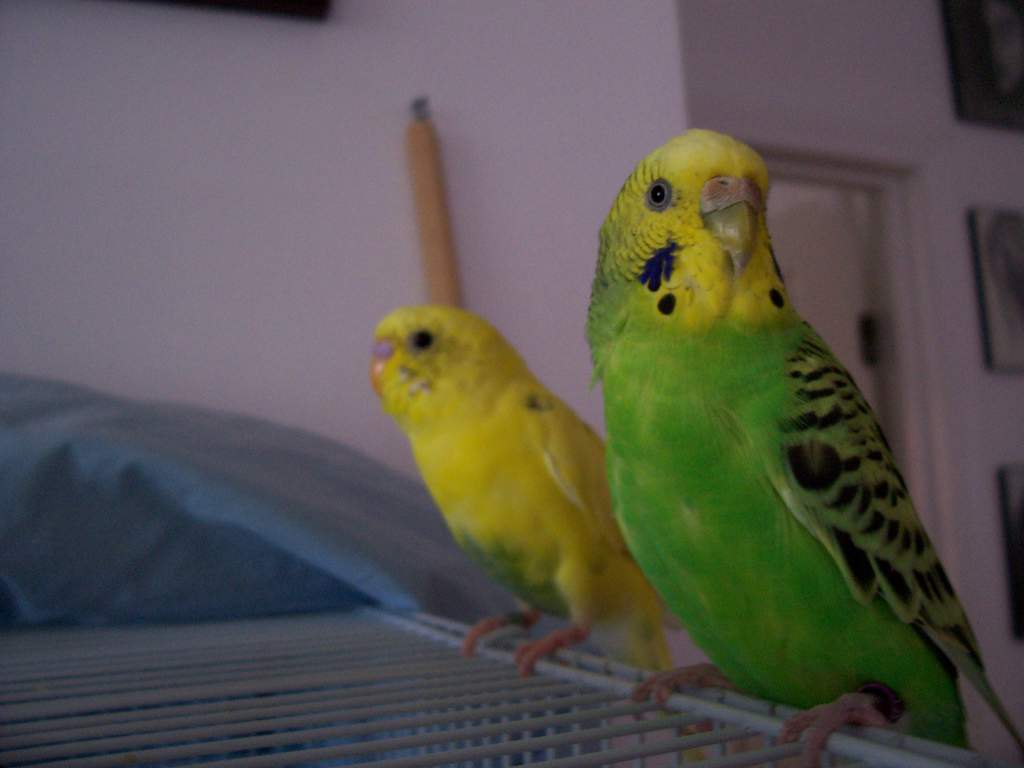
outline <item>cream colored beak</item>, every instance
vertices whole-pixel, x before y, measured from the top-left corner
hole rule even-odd
[[[706,228],[712,232],[729,254],[732,262],[734,279],[740,275],[750,260],[758,233],[759,218],[764,208],[762,194],[756,183],[748,179],[724,176],[719,176],[707,181],[701,191],[701,214]]]

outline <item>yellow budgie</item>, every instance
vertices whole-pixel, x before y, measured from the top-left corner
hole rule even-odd
[[[534,376],[514,349],[488,321],[452,306],[402,307],[383,318],[376,329],[370,377],[384,407],[409,438],[419,470],[458,544],[494,579],[514,593],[529,610],[481,621],[467,634],[462,651],[470,656],[480,636],[510,622],[531,626],[542,612],[570,619],[570,625],[518,649],[517,660],[521,674],[529,674],[538,660],[557,649],[592,638],[611,657],[646,669],[664,669],[671,663],[663,630],[663,606],[631,558],[612,515],[601,439]]]

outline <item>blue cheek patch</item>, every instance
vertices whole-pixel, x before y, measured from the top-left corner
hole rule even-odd
[[[653,255],[646,261],[639,277],[639,282],[647,287],[652,292],[658,291],[661,286],[663,280],[668,280],[671,276],[674,264],[674,255],[679,246],[673,241],[669,241],[666,246],[655,251]]]

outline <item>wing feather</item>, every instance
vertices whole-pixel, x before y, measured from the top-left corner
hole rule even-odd
[[[604,444],[600,437],[563,402],[537,383],[516,393],[517,399],[523,409],[528,436],[540,455],[547,473],[566,500],[580,511],[601,542],[613,552],[629,553],[612,511],[611,496],[605,476]]]
[[[614,515],[609,487],[606,478],[604,444],[600,437],[559,399],[538,386],[533,386],[520,399],[530,412],[527,419],[530,434],[542,456],[544,465],[550,477],[566,499],[580,510],[605,547],[628,558],[632,557]],[[681,624],[658,596],[662,606],[662,619],[665,626],[672,629],[682,629]]]
[[[888,442],[871,409],[851,377],[809,325],[805,334],[786,362],[789,387],[788,409],[781,422],[783,444],[778,469],[772,480],[776,490],[797,519],[820,540],[832,556],[857,600],[865,604],[880,594],[902,621],[920,626],[952,660],[962,656],[981,666],[979,646],[963,609],[916,512]]]
[[[883,430],[853,379],[811,327],[807,324],[800,345],[786,361],[790,392],[788,411],[782,420],[783,448],[772,484],[796,518],[828,549],[856,598],[865,604],[880,594],[901,620],[915,626],[955,668],[967,676],[993,709],[1023,751],[1024,742],[986,676],[978,644],[957,595],[916,512]]]

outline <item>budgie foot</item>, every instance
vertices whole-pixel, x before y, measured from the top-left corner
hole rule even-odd
[[[513,612],[480,620],[467,632],[461,646],[461,652],[464,657],[472,657],[475,653],[477,644],[484,636],[508,625],[515,624],[527,629],[537,622],[540,617],[540,612],[533,609]]]
[[[563,629],[557,630],[534,642],[521,645],[516,651],[515,659],[520,675],[525,678],[531,674],[537,661],[561,648],[568,647],[585,641],[589,634],[589,628],[578,625],[571,625]]]
[[[702,663],[659,672],[646,680],[635,688],[632,695],[633,700],[642,701],[652,698],[659,704],[664,704],[674,692],[686,688],[716,687],[736,690],[736,686],[714,665],[707,663]]]
[[[830,735],[844,725],[884,726],[898,718],[899,712],[883,703],[879,697],[867,692],[844,694],[831,703],[820,705],[799,713],[785,722],[779,736],[779,743],[796,742],[803,733],[804,746],[799,765],[803,768],[813,768],[819,764],[820,755]],[[888,709],[888,714],[883,713],[882,708]]]

